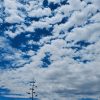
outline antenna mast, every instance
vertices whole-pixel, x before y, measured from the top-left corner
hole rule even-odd
[[[36,88],[38,87],[34,84],[37,83],[33,80],[34,81],[30,82],[32,87],[30,88],[30,92],[27,93],[30,94],[31,94],[31,100],[34,100],[35,97],[37,97],[37,95],[35,91],[35,87]]]

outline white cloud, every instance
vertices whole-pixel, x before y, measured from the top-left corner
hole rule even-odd
[[[3,23],[3,21],[0,17],[0,23]]]
[[[29,14],[30,17],[39,17],[50,16],[51,15],[51,11],[50,8],[43,8],[45,9],[40,8],[39,9],[30,11]]]
[[[75,41],[86,40],[90,41],[89,40],[92,42],[97,41],[99,37],[100,33],[98,32],[100,32],[99,28],[100,30],[99,23],[95,23],[95,24],[86,25],[85,27],[81,28],[75,28],[72,33],[71,31],[70,33],[66,38],[67,41],[74,40]],[[78,35],[79,34],[81,35]],[[95,40],[94,41],[94,39],[95,39]],[[97,39],[97,40],[96,41],[96,39]]]
[[[97,14],[93,16],[90,20],[94,22],[99,22],[100,20],[100,13],[97,13]]]
[[[62,20],[64,16],[61,14],[56,14],[54,17],[50,18],[47,17],[44,19],[41,20],[49,24],[55,24],[62,21]]]
[[[60,3],[61,0],[48,0],[49,3],[53,2],[54,3]]]
[[[5,21],[9,23],[20,23],[22,21],[24,20],[18,15],[18,9],[17,11],[18,5],[19,3],[15,0],[9,0],[11,1],[7,0],[4,0],[5,12],[8,16],[6,17]]]
[[[33,32],[36,28],[40,28],[42,29],[44,28],[49,29],[51,26],[53,29],[52,34],[53,35],[44,37],[37,43],[41,45],[40,49],[36,52],[32,50],[30,50],[26,52],[21,52],[21,50],[17,50],[13,48],[9,45],[9,43],[5,46],[6,43],[4,42],[3,37],[0,41],[1,44],[0,47],[4,47],[10,48],[10,51],[13,51],[14,55],[13,56],[9,55],[5,56],[9,59],[16,58],[15,65],[18,65],[21,67],[15,70],[11,69],[12,70],[0,70],[0,87],[2,87],[7,88],[11,90],[11,94],[15,93],[24,95],[22,97],[26,96],[27,98],[26,92],[29,91],[30,86],[29,85],[29,81],[30,81],[34,78],[36,79],[36,83],[38,87],[37,90],[36,90],[41,100],[66,100],[67,97],[68,99],[69,100],[77,100],[78,98],[77,96],[81,97],[82,96],[92,97],[96,98],[100,93],[99,94],[100,86],[99,87],[100,79],[100,67],[99,69],[100,63],[100,26],[99,11],[97,14],[97,10],[99,10],[98,1],[99,0],[91,0],[92,4],[87,5],[87,2],[91,1],[89,0],[85,0],[81,2],[80,0],[72,1],[74,0],[69,0],[69,5],[63,5],[59,7],[54,11],[52,11],[48,8],[42,8],[41,3],[42,2],[30,1],[29,2],[29,6],[28,4],[26,5],[31,7],[27,8],[25,4],[25,6],[20,4],[14,0],[8,1],[10,0],[5,0],[6,11],[8,11],[9,15],[6,19],[7,22],[12,23],[20,22],[20,25],[16,25],[16,31],[14,32],[11,31],[10,28],[3,34],[7,34],[11,37],[13,38],[19,34],[26,31]],[[21,6],[21,7],[25,8],[29,15],[28,16],[31,17],[41,17],[38,21],[34,21],[34,20],[31,21],[29,26],[25,25],[24,21],[24,17],[28,17],[25,13],[23,18],[18,16],[19,12],[17,8]],[[42,63],[41,59],[45,56],[46,53],[50,53],[50,58],[51,64],[47,66],[49,67],[47,68],[42,68]],[[76,43],[83,40],[90,43],[88,46],[84,46],[86,44],[84,44],[82,49],[77,51],[76,48],[73,49],[72,47],[77,47],[83,46],[77,44]],[[32,57],[27,61],[20,56],[27,54]],[[58,24],[64,17],[68,17],[68,21],[64,23]],[[33,40],[29,40],[28,43],[29,45],[36,44]],[[51,0],[48,2],[52,2],[57,3],[61,1]],[[72,58],[75,57],[81,57],[78,61]],[[81,62],[85,60],[89,60],[88,61],[87,63]],[[68,31],[72,26],[73,28],[70,32]],[[9,6],[9,3],[12,3],[12,6]],[[88,21],[89,20],[92,22],[88,23]],[[63,31],[63,33],[62,34],[59,32]],[[23,67],[20,66],[25,64]],[[32,34],[28,36],[29,38]],[[92,93],[94,95],[89,95]],[[15,96],[17,95],[12,95]]]

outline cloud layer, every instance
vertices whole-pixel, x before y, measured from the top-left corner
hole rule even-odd
[[[1,94],[5,96],[18,97],[29,97],[26,93],[30,87],[29,82],[35,78],[38,88],[36,89],[38,96],[41,100],[76,100],[82,97],[90,97],[97,98],[100,94],[100,62],[100,13],[99,0],[40,0],[35,1],[29,0],[4,0],[0,5],[1,8],[0,13],[1,17],[0,18],[0,34],[1,32],[0,39],[0,53],[1,57],[0,58],[1,62],[0,63],[0,88],[7,89],[10,91],[6,93],[2,92]]]

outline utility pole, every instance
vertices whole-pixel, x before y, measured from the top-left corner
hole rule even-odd
[[[37,97],[37,95],[35,91],[35,87],[36,88],[38,87],[34,84],[37,83],[33,80],[31,83],[30,81],[31,85],[30,92],[28,92],[26,93],[31,95],[31,100],[34,100],[35,97]]]

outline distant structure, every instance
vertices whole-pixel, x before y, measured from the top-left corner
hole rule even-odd
[[[37,95],[35,91],[35,87],[36,88],[38,87],[34,84],[36,83],[34,79],[33,81],[29,83],[31,84],[30,92],[28,92],[26,93],[31,95],[31,100],[34,100],[35,97],[37,97]]]

